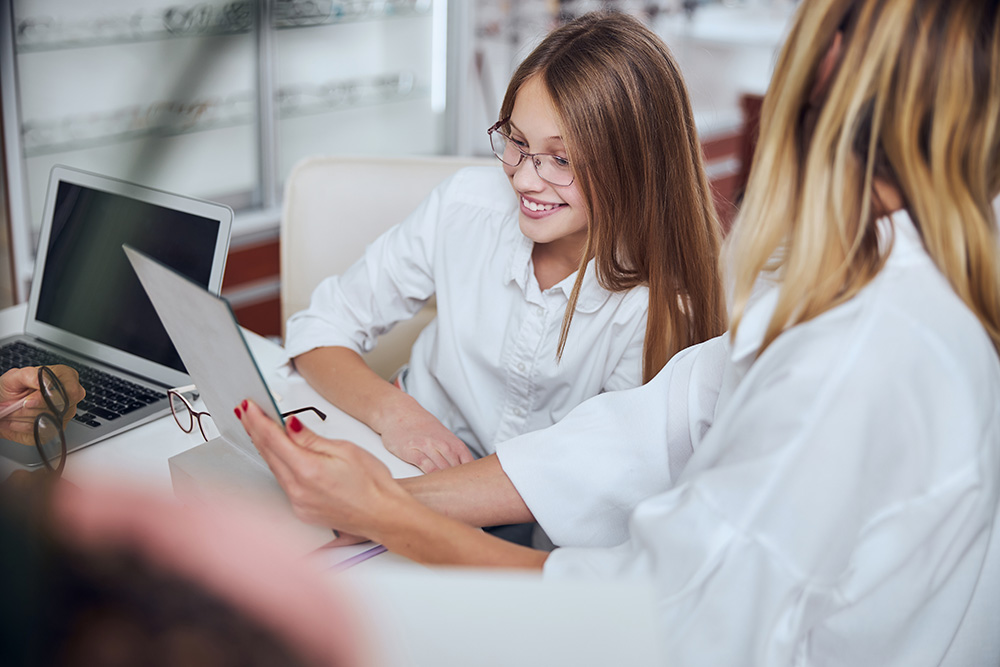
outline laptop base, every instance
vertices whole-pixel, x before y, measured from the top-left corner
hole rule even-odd
[[[262,533],[281,537],[291,548],[304,555],[330,542],[334,538],[331,529],[305,523],[296,516],[286,495],[268,468],[253,460],[227,441],[219,437],[170,458],[168,462],[175,495],[186,505],[193,507],[227,505],[242,511],[249,509],[261,526]]]

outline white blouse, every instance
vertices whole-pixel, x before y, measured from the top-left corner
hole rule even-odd
[[[552,428],[498,446],[501,464],[549,536],[560,546],[545,563],[546,577],[641,578],[656,588],[663,646],[670,665],[877,665],[885,667],[1000,665],[1000,360],[983,328],[934,266],[907,214],[898,213],[881,224],[882,239],[892,237],[893,247],[883,271],[852,300],[784,333],[757,357],[778,292],[765,288],[747,312],[736,339],[717,338],[679,354],[647,386],[590,400]]]
[[[322,346],[344,346],[363,353],[372,350],[380,334],[416,313],[433,294],[437,299],[437,317],[418,337],[412,351],[404,389],[480,456],[494,452],[496,443],[555,423],[579,403],[602,392],[635,387],[641,383],[642,352],[648,304],[648,289],[642,286],[620,294],[606,291],[596,281],[593,261],[588,265],[561,361],[555,358],[562,320],[577,273],[542,292],[534,275],[531,257],[533,243],[519,231],[516,197],[499,166],[466,168],[439,186],[407,219],[370,244],[362,258],[342,275],[328,278],[315,289],[309,308],[289,318],[285,351],[292,357]]]

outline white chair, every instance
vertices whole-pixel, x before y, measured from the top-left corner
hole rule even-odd
[[[303,159],[294,167],[285,184],[284,207],[280,228],[280,265],[282,332],[289,316],[307,307],[312,291],[324,277],[341,273],[361,256],[366,246],[388,228],[400,222],[443,180],[462,167],[473,165],[497,165],[495,158],[442,157],[365,157],[315,156]],[[365,357],[368,364],[386,380],[409,359],[410,349],[418,333],[435,316],[433,301],[410,321],[400,323],[380,339],[375,349]]]

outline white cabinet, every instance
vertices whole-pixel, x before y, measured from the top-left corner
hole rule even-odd
[[[0,58],[4,130],[15,269],[24,296],[50,168],[56,164],[66,164],[154,187],[229,203],[237,210],[236,237],[241,233],[241,218],[258,221],[243,226],[260,230],[276,225],[277,201],[285,175],[296,161],[311,153],[387,154],[391,153],[434,154],[445,152],[447,1],[441,0],[138,0],[16,0],[0,3]]]

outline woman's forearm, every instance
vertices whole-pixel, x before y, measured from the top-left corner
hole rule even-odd
[[[504,541],[458,520],[443,515],[412,498],[408,502],[402,503],[384,514],[370,537],[386,546],[391,551],[423,564],[482,567],[496,567],[541,570],[549,553]]]
[[[386,429],[388,420],[408,408],[413,408],[413,399],[376,374],[356,351],[343,347],[324,347],[313,349],[294,358],[294,363],[297,370],[325,399],[349,415],[364,423],[381,435]]]
[[[460,466],[417,477],[398,480],[402,487],[422,504],[440,514],[477,527],[529,522],[535,519],[515,487],[502,468],[495,454]]]
[[[355,351],[341,347],[327,347],[312,350],[295,358],[296,368],[321,395],[344,412],[364,423],[381,436],[387,450],[399,458],[418,467],[425,473],[473,461],[474,457],[466,445],[415,399],[375,374]]]

